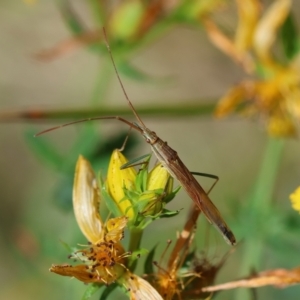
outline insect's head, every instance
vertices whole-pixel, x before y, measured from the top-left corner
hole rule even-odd
[[[155,144],[158,138],[155,132],[154,132],[147,128],[142,128],[143,131],[142,134],[144,137],[147,143],[149,143],[151,145]]]

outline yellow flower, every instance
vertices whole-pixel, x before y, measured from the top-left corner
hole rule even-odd
[[[290,196],[291,203],[294,210],[298,211],[300,214],[300,187],[298,187]]]
[[[273,136],[296,136],[297,124],[299,118],[300,106],[299,96],[300,94],[300,70],[299,57],[294,57],[288,64],[282,63],[273,57],[272,48],[279,30],[288,16],[291,8],[291,0],[278,0],[273,2],[261,16],[259,0],[249,0],[245,1],[237,1],[239,13],[239,21],[233,42],[220,31],[217,30],[215,25],[209,20],[207,28],[209,35],[217,31],[218,35],[223,37],[218,39],[217,46],[244,66],[247,72],[254,75],[255,68],[249,68],[250,64],[248,59],[251,48],[255,55],[251,60],[256,64],[256,70],[260,69],[259,77],[261,78],[245,80],[229,90],[220,100],[215,113],[216,117],[222,117],[234,111],[236,111],[246,116],[257,116],[265,122],[269,134]],[[246,17],[245,18],[245,14],[250,14]]]
[[[300,77],[299,72],[291,66],[283,68],[277,67],[268,70],[272,71],[266,79],[256,80],[252,80],[243,81],[235,87],[231,88],[225,96],[221,98],[215,112],[216,117],[222,117],[235,110],[247,116],[260,115],[266,121],[269,134],[273,136],[296,136],[297,120],[300,109],[300,100],[296,97],[300,95]]]
[[[144,216],[149,215],[155,215],[161,212],[163,205],[163,197],[167,195],[169,191],[172,192],[172,184],[170,181],[170,175],[166,169],[160,164],[158,164],[149,172],[147,182],[147,186],[146,190],[150,192],[144,193],[139,199],[139,201],[143,201],[143,197],[148,203],[142,212]],[[164,190],[169,188],[171,190]]]
[[[76,220],[81,230],[90,243],[85,249],[79,250],[73,253],[69,258],[79,260],[81,264],[73,266],[68,264],[58,265],[52,265],[50,271],[61,275],[74,277],[85,283],[95,283],[109,285],[116,282],[121,286],[125,286],[131,299],[161,300],[162,298],[154,288],[147,282],[141,278],[131,273],[126,266],[127,258],[130,254],[126,252],[120,242],[124,236],[124,230],[128,221],[126,216],[109,219],[105,224],[102,220],[99,213],[100,199],[99,189],[97,184],[95,175],[89,162],[81,156],[80,156],[77,162],[74,182],[73,195],[73,203]]]

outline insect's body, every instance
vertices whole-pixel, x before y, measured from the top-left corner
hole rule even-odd
[[[201,186],[179,157],[176,151],[172,149],[169,145],[158,137],[156,133],[145,127],[138,125],[142,131],[142,134],[147,142],[151,145],[152,150],[158,159],[173,177],[177,179],[197,206],[204,214],[210,223],[211,223],[220,231],[224,238],[229,244],[234,245],[236,242],[234,235],[225,222],[216,206],[215,206]]]
[[[66,126],[73,124],[91,120],[108,119],[115,119],[121,121],[142,134],[146,141],[151,147],[158,159],[169,172],[174,177],[179,181],[196,205],[204,214],[209,221],[211,223],[219,230],[226,241],[232,245],[236,243],[235,237],[223,219],[219,211],[209,198],[207,194],[192,174],[180,159],[177,154],[177,152],[168,146],[167,142],[162,141],[156,134],[156,133],[147,128],[137,113],[127,94],[120,78],[110,49],[104,29],[104,40],[108,49],[115,71],[129,107],[131,108],[137,122],[133,123],[127,120],[117,116],[99,117],[76,121],[42,131],[38,135]]]

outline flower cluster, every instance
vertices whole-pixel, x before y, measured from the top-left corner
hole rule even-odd
[[[246,79],[230,89],[220,100],[215,113],[216,117],[222,117],[234,111],[238,112],[245,116],[258,116],[265,122],[269,134],[273,136],[296,136],[298,122],[300,115],[300,69],[298,49],[295,45],[297,38],[292,36],[293,29],[290,15],[292,0],[275,0],[267,10],[263,11],[261,1],[255,0],[247,0],[245,1],[237,1],[238,15],[238,22],[233,37],[229,37],[220,30],[214,21],[210,17],[204,20],[205,27],[211,39],[215,45],[241,65],[244,69],[254,79]],[[275,41],[281,35],[285,48],[285,54],[280,57],[274,55]]]
[[[174,194],[171,190],[173,185],[169,174],[160,164],[155,166],[149,173],[146,165],[137,173],[133,167],[128,167],[121,171],[121,167],[129,161],[117,149],[112,154],[106,183],[101,187],[90,164],[83,156],[79,157],[76,167],[73,191],[73,203],[74,213],[79,227],[90,244],[72,253],[69,257],[81,263],[74,266],[69,264],[53,265],[49,270],[60,275],[74,277],[83,282],[104,285],[116,284],[125,287],[131,299],[162,299],[160,295],[147,281],[132,273],[129,268],[133,268],[130,262],[133,258],[132,252],[126,252],[121,242],[124,236],[124,229],[130,224],[129,228],[142,229],[150,222],[144,221],[148,218],[152,219],[163,216],[165,199]],[[103,222],[99,210],[102,199],[102,191],[106,196],[107,206],[112,207],[112,212],[120,215]],[[139,250],[139,243],[135,243],[136,247],[133,251]],[[149,157],[144,164],[148,165]]]

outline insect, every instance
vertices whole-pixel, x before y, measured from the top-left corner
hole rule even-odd
[[[107,119],[115,119],[125,123],[140,133],[145,139],[145,140],[150,146],[157,158],[173,177],[177,179],[198,208],[203,212],[209,222],[217,228],[227,242],[232,245],[236,245],[236,240],[234,235],[223,219],[218,209],[212,202],[204,190],[179,157],[176,151],[171,148],[166,142],[159,138],[155,132],[146,127],[146,126],[136,111],[126,92],[120,77],[109,45],[105,30],[103,29],[105,43],[107,48],[115,71],[120,85],[127,102],[133,113],[136,119],[136,122],[131,122],[118,116],[114,116],[90,118],[65,124],[45,130],[37,134],[38,135],[66,126],[73,124],[92,120]]]

